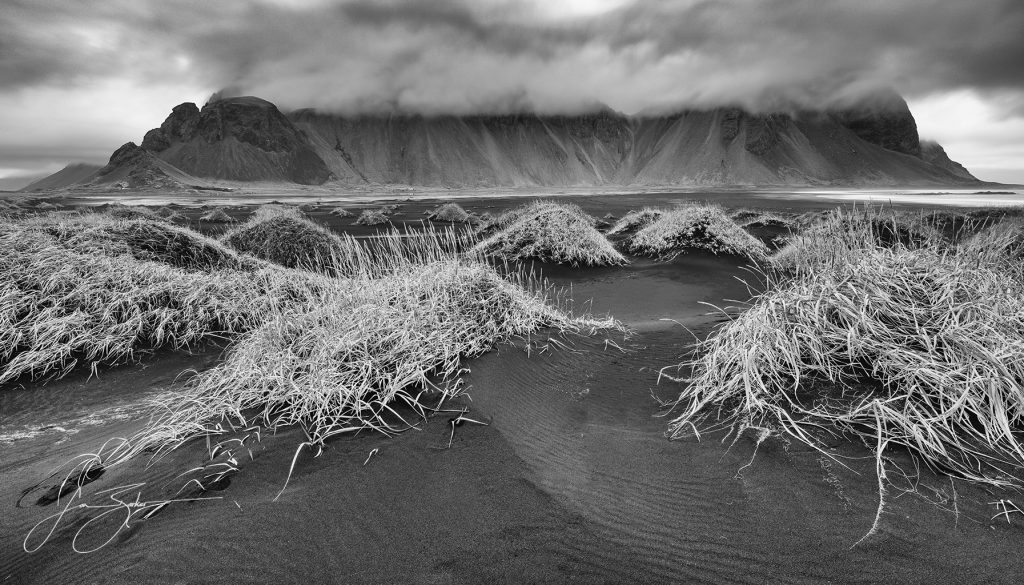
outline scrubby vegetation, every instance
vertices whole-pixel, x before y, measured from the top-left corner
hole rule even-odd
[[[497,271],[478,256],[464,252],[472,232],[392,233],[363,242],[347,241],[357,249],[344,278],[268,265],[253,273],[226,269],[201,273],[138,259],[129,254],[79,253],[42,229],[6,221],[0,224],[0,242],[14,252],[0,258],[0,273],[9,276],[0,295],[1,347],[14,349],[3,355],[2,383],[24,374],[63,374],[79,360],[105,363],[131,358],[136,347],[183,346],[213,334],[236,338],[220,365],[194,376],[155,411],[152,420],[131,438],[110,440],[96,453],[74,459],[62,473],[65,483],[85,482],[98,471],[145,455],[157,457],[203,436],[218,443],[210,450],[211,463],[182,473],[180,481],[202,491],[239,468],[231,449],[289,426],[301,426],[306,438],[296,451],[321,448],[330,437],[369,428],[389,433],[403,430],[458,390],[463,358],[480,354],[502,341],[549,327],[565,332],[617,327],[615,321],[573,317],[546,302],[547,289],[525,275]],[[259,220],[282,217],[282,211],[261,212]],[[51,518],[59,524],[63,512]]]
[[[200,221],[215,223],[231,223],[234,219],[222,208],[215,208],[208,211],[199,217]]]
[[[429,212],[428,219],[441,222],[468,223],[472,217],[458,203],[450,202],[439,206]]]
[[[161,226],[140,220],[99,222],[77,237],[61,230],[74,227],[66,224],[49,231],[44,224],[29,224],[0,220],[0,245],[6,252],[0,256],[0,345],[0,384],[27,375],[35,378],[63,375],[80,362],[95,366],[131,360],[139,348],[185,347],[212,336],[232,335],[253,328],[271,309],[282,304],[317,305],[301,295],[314,287],[296,288],[296,277],[281,270],[236,270],[219,266],[215,274],[177,266],[187,261],[166,262],[137,259],[138,252],[165,259],[178,253],[183,241],[172,230],[169,250],[156,250],[168,232],[147,230]],[[199,263],[213,263],[201,236],[195,234],[196,251],[189,256]],[[137,241],[121,244],[111,240],[121,233]],[[232,252],[222,249],[222,260],[232,257]]]
[[[650,207],[646,207],[640,210],[632,210],[628,212],[611,227],[608,231],[609,235],[632,233],[651,224],[664,214],[664,210]]]
[[[389,216],[381,210],[375,210],[365,209],[361,213],[354,223],[361,225],[365,225],[367,226],[378,225],[390,222]]]
[[[681,364],[686,384],[675,405],[670,431],[674,438],[714,428],[757,429],[759,436],[783,434],[823,450],[823,431],[859,437],[875,454],[883,506],[885,500],[887,448],[901,445],[930,467],[975,482],[1001,487],[1023,485],[1024,445],[1020,439],[1024,421],[1024,296],[1018,274],[1005,261],[1004,237],[994,233],[956,249],[940,238],[902,237],[899,217],[890,217],[894,229],[879,232],[878,213],[835,213],[828,230],[810,230],[793,240],[785,264],[764,274],[769,286],[744,310],[695,347],[693,360]]]
[[[111,217],[121,219],[163,219],[153,209],[143,206],[128,206],[116,204],[107,204],[100,207],[100,210],[105,214]]]
[[[268,205],[258,209],[248,221],[223,235],[221,241],[236,250],[289,268],[306,268],[324,271],[335,270],[349,261],[353,249],[342,238],[306,218],[295,208]]]
[[[344,218],[351,217],[354,215],[349,211],[342,207],[336,207],[329,212],[329,214],[334,216]]]
[[[536,202],[510,211],[498,218],[494,224],[500,230],[479,243],[475,249],[484,254],[508,260],[535,258],[547,262],[567,263],[573,265],[613,265],[626,263],[625,259],[604,236],[593,227],[594,220],[576,205],[545,202]]]
[[[706,249],[716,254],[725,253],[761,260],[767,256],[767,247],[732,221],[721,206],[704,204],[690,204],[670,210],[661,212],[654,221],[641,229],[625,242],[625,247],[630,253],[662,257],[670,257],[683,253],[688,249]],[[651,218],[656,214],[648,213]]]
[[[939,230],[929,225],[925,215],[889,212],[876,208],[866,208],[860,210],[846,211],[839,209],[803,217],[799,222],[802,226],[793,234],[785,238],[783,247],[771,257],[771,261],[778,269],[793,270],[810,268],[833,261],[836,254],[845,254],[848,249],[872,249],[876,247],[907,247],[916,249],[925,246],[940,248],[946,245],[945,239]]]
[[[254,258],[239,254],[218,241],[191,230],[153,219],[118,219],[105,214],[62,214],[58,212],[27,219],[14,229],[41,232],[52,237],[55,243],[79,253],[112,256],[128,255],[143,261],[153,261],[188,270],[212,271],[224,269],[237,270],[256,270],[264,265]]]

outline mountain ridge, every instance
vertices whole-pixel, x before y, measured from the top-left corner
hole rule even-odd
[[[841,186],[934,185],[975,185],[983,183],[947,156],[941,146],[920,140],[913,115],[901,97],[888,93],[875,102],[838,111],[803,111],[753,114],[737,108],[683,111],[675,114],[628,116],[606,108],[578,115],[507,114],[451,115],[386,114],[343,116],[303,108],[284,114],[271,102],[252,96],[218,99],[200,107],[188,102],[176,106],[160,126],[147,132],[137,149],[155,159],[146,163],[184,185],[210,179],[241,182],[266,181],[311,185],[361,186],[400,185],[447,188],[558,187]],[[148,186],[161,189],[162,182],[154,179]]]

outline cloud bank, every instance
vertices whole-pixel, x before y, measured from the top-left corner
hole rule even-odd
[[[843,106],[888,86],[913,100],[951,92],[971,91],[1006,116],[1024,116],[1024,2],[1013,0],[950,1],[946,0],[699,0],[614,0],[550,2],[541,0],[217,0],[4,0],[0,14],[0,106],[43,90],[87,93],[97,87],[125,84],[144,89],[179,87],[173,103],[219,89],[265,97],[285,109],[311,107],[343,113],[399,111],[428,113],[577,112],[604,105],[629,113],[736,105],[756,111]]]

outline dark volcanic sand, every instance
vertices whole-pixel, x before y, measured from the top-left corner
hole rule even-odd
[[[700,303],[746,298],[746,288],[737,278],[752,278],[741,260],[693,253],[667,264],[638,258],[629,267],[606,269],[538,267],[554,284],[569,286],[575,306],[618,317],[635,331],[625,339],[619,334],[563,339],[571,348],[542,347],[542,335],[528,355],[519,342],[467,362],[469,395],[452,402],[491,426],[460,425],[449,450],[449,415],[439,415],[394,439],[368,433],[332,442],[320,457],[301,455],[287,490],[275,503],[302,433],[293,430],[264,439],[224,491],[207,493],[222,500],[171,505],[149,520],[135,522],[107,547],[86,556],[72,553],[69,541],[80,524],[68,523],[34,555],[21,552],[22,540],[32,525],[57,509],[33,506],[35,493],[17,508],[20,493],[73,455],[95,449],[108,437],[128,434],[145,422],[140,400],[160,393],[182,369],[210,366],[220,352],[215,347],[195,354],[160,352],[139,364],[109,369],[87,382],[85,371],[51,384],[0,390],[0,494],[0,582],[21,583],[692,583],[1020,583],[1024,514],[991,520],[997,510],[990,502],[1018,494],[994,493],[923,472],[920,495],[892,493],[878,534],[853,547],[871,526],[878,500],[873,464],[866,449],[838,439],[831,443],[849,470],[800,444],[764,443],[749,466],[755,448],[750,438],[723,442],[721,434],[669,442],[663,435],[667,422],[653,395],[670,400],[680,385],[657,378],[659,368],[679,362],[694,334],[703,336],[720,317]],[[199,441],[146,468],[144,461],[110,470],[83,490],[87,494],[136,481],[163,486],[180,472],[202,462],[205,448]],[[85,533],[80,546],[96,545],[110,535],[109,527]],[[585,205],[592,214],[620,213],[644,203],[626,202],[608,209]],[[13,433],[48,425],[59,426],[17,440]],[[403,204],[402,213],[421,218],[414,204]],[[910,466],[905,454],[893,452],[893,460]],[[98,411],[108,415],[82,422]]]

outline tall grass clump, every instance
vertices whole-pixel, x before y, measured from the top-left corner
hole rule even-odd
[[[968,480],[995,486],[1020,486],[1024,449],[1020,439],[1024,420],[1024,294],[1016,281],[993,264],[934,243],[881,245],[870,220],[854,224],[838,236],[815,231],[799,240],[810,252],[785,269],[767,273],[768,289],[754,297],[749,307],[696,346],[693,359],[680,365],[690,372],[676,404],[669,433],[675,437],[724,426],[739,431],[750,428],[786,435],[823,449],[819,429],[858,437],[874,452],[883,497],[886,447],[903,446],[928,466]]]
[[[705,249],[717,254],[724,253],[747,257],[754,260],[763,260],[767,255],[767,246],[736,224],[719,205],[690,204],[663,212],[654,222],[639,230],[625,242],[625,248],[632,253],[652,256],[671,257],[683,253],[688,249]]]
[[[117,203],[102,205],[100,209],[103,213],[111,217],[119,219],[141,219],[158,220],[163,219],[155,210],[144,206],[128,206]]]
[[[352,217],[353,213],[342,207],[336,207],[329,212],[330,215],[343,218]]]
[[[471,217],[469,213],[457,203],[451,202],[439,206],[428,213],[428,219],[433,221],[459,223],[466,223],[470,222]]]
[[[594,228],[594,220],[576,205],[545,202],[536,202],[508,212],[498,219],[496,223],[500,230],[483,240],[474,248],[477,252],[506,260],[538,259],[542,261],[592,266],[625,264],[626,260],[602,234]]]
[[[258,209],[247,222],[227,232],[221,237],[221,241],[235,250],[290,268],[304,268],[325,271],[333,271],[339,260],[343,261],[349,257],[351,251],[344,241],[331,231],[309,220],[296,209],[279,206],[265,206]]]
[[[640,210],[632,210],[627,213],[620,219],[614,223],[607,233],[611,235],[630,233],[643,228],[649,225],[661,217],[665,212],[664,210],[651,207],[646,207]]]
[[[947,242],[939,230],[927,224],[923,215],[890,212],[877,208],[867,208],[848,210],[838,208],[829,212],[816,214],[813,218],[805,217],[797,231],[784,239],[784,245],[769,259],[774,267],[784,270],[812,270],[823,264],[831,264],[838,260],[837,256],[867,252],[879,247],[887,248],[900,247],[915,249],[926,247],[943,248],[947,246]]]
[[[961,254],[983,263],[997,266],[1024,282],[1024,220],[1018,219],[1007,219],[984,228],[960,242],[958,249]]]
[[[222,208],[215,208],[208,211],[197,219],[201,221],[212,223],[230,223],[234,221],[232,217]]]
[[[546,304],[543,297],[501,277],[493,268],[478,262],[448,260],[407,268],[386,278],[337,281],[340,285],[321,307],[302,314],[281,311],[273,314],[266,324],[234,345],[222,364],[191,379],[180,396],[168,399],[168,410],[139,433],[104,456],[103,465],[115,464],[145,451],[163,452],[196,437],[224,435],[240,429],[258,428],[265,432],[293,426],[303,428],[307,446],[319,447],[332,436],[367,428],[388,432],[403,430],[409,421],[403,418],[425,413],[424,392],[434,391],[433,403],[457,391],[461,360],[490,350],[496,343],[549,327],[564,331],[613,326],[612,322],[574,318]]]
[[[265,315],[282,306],[318,307],[317,288],[304,284],[305,274],[281,269],[248,271],[223,269],[212,272],[188,270],[164,263],[138,259],[130,254],[111,252],[112,247],[101,245],[82,250],[61,244],[54,235],[10,221],[0,221],[0,305],[0,385],[25,375],[34,378],[63,376],[78,364],[116,364],[134,359],[137,351],[167,346],[178,348],[187,347],[210,337],[231,336],[251,329],[264,321]]]
[[[150,219],[115,219],[106,214],[88,213],[64,217],[57,214],[50,214],[29,219],[21,222],[21,229],[40,231],[54,237],[54,242],[77,253],[133,256],[136,260],[157,262],[188,270],[210,271],[223,270],[255,270],[264,266],[263,262],[230,249],[220,242],[190,229]]]
[[[370,226],[383,224],[391,221],[388,214],[381,210],[364,209],[354,222],[358,225],[363,225]]]

